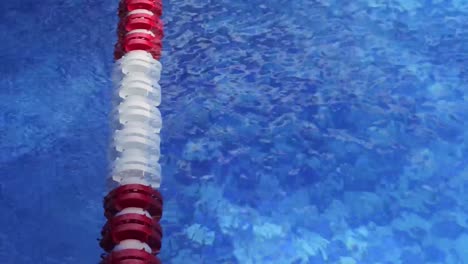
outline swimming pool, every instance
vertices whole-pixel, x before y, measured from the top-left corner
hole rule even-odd
[[[331,0],[199,1],[165,1],[165,38],[162,82],[164,127],[162,133],[163,192],[166,202],[163,224],[165,232],[162,258],[165,263],[284,264],[314,263],[468,263],[467,159],[466,131],[464,126],[468,116],[467,91],[468,27],[468,5],[462,1],[417,1],[387,0],[345,1]],[[103,222],[101,203],[105,190],[108,113],[110,109],[112,50],[115,41],[116,1],[22,1],[2,3],[1,43],[3,62],[0,66],[1,136],[0,227],[0,257],[3,263],[96,263],[101,252],[96,241]]]

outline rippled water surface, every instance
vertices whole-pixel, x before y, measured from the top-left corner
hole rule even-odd
[[[164,125],[162,143],[164,180],[162,190],[166,199],[164,220],[165,238],[161,257],[166,264],[305,264],[314,263],[371,264],[468,263],[468,147],[467,143],[468,97],[468,2],[461,0],[292,0],[250,1],[228,0],[164,1],[166,32],[163,60],[163,105]],[[7,264],[97,263],[101,251],[96,240],[104,220],[101,200],[105,192],[107,134],[110,105],[112,54],[115,33],[117,1],[63,0],[19,0],[0,2],[0,78],[0,210],[0,260]]]

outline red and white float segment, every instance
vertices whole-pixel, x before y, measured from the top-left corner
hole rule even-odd
[[[160,152],[160,132],[162,125],[161,114],[157,107],[161,104],[161,88],[158,83],[160,79],[162,66],[159,60],[162,47],[163,27],[160,17],[162,13],[162,5],[161,0],[120,0],[119,13],[118,41],[116,45],[114,54],[116,61],[113,75],[113,79],[116,89],[116,103],[113,115],[114,121],[117,125],[113,135],[112,151],[114,158],[112,162],[110,180],[115,188],[108,193],[104,200],[105,215],[108,221],[101,231],[102,238],[99,245],[108,253],[104,255],[101,263],[106,264],[142,263],[160,264],[159,260],[155,255],[159,253],[161,247],[162,231],[159,222],[162,215],[163,199],[158,189],[161,183],[161,168],[159,164]]]

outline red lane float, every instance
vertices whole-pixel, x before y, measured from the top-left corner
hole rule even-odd
[[[101,247],[107,251],[112,250],[116,245],[125,240],[135,239],[147,244],[151,248],[153,253],[158,254],[161,247],[162,231],[160,224],[152,219],[140,214],[124,214],[122,215],[116,216],[110,219],[104,227],[101,233],[103,237],[101,243]]]
[[[139,31],[137,32],[131,32],[127,34],[124,38],[123,42],[120,47],[123,49],[124,53],[127,53],[131,51],[139,50],[143,50],[148,52],[155,58],[159,59],[161,55],[162,44],[160,39],[149,33],[144,33]]]
[[[160,0],[123,0],[120,2],[119,9],[119,17],[122,18],[126,16],[129,12],[140,9],[147,10],[155,14],[155,16],[161,17],[162,13],[162,1]]]
[[[163,37],[163,25],[161,20],[157,18],[150,12],[143,12],[136,10],[120,21],[118,34],[122,34],[118,37],[122,37],[126,34],[131,31],[140,29],[147,30],[151,32],[160,39]]]
[[[162,42],[161,38],[154,35],[151,31],[141,30],[134,30],[124,35],[115,46],[114,56],[116,60],[120,59],[125,54],[132,51],[141,50],[145,51],[151,54],[155,59],[159,59],[161,55],[162,46]]]
[[[141,208],[149,212],[153,219],[159,221],[162,215],[163,203],[163,198],[159,191],[147,186],[136,184],[129,184],[127,185],[123,185],[110,192],[104,199],[105,215],[107,219],[114,217],[116,213],[126,208]]]

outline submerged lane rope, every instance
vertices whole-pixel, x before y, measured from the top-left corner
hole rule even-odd
[[[156,256],[161,248],[162,230],[159,223],[163,210],[163,198],[158,190],[161,182],[161,169],[159,164],[160,152],[160,132],[162,124],[161,114],[157,107],[161,104],[161,90],[159,83],[162,67],[159,61],[161,55],[163,31],[163,24],[160,18],[162,14],[162,0],[121,0],[119,10],[118,42],[115,47],[115,64],[113,76],[116,102],[113,114],[115,128],[113,132],[111,153],[113,157],[109,181],[112,189],[104,199],[104,206],[107,222],[101,232],[102,238],[99,245],[108,253],[103,255],[102,264],[132,263],[159,264],[160,260]]]

